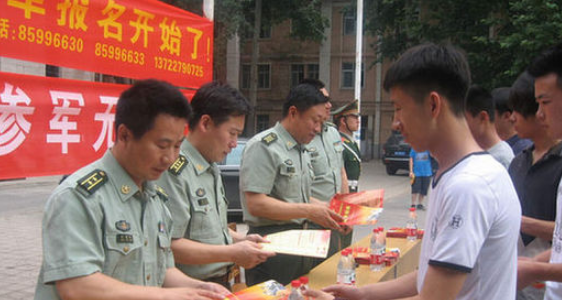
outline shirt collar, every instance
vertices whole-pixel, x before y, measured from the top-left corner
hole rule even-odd
[[[276,132],[279,134],[281,142],[285,145],[288,150],[290,150],[298,146],[300,146],[299,145],[289,132],[282,126],[280,122],[277,122],[274,128],[275,128]]]
[[[186,139],[185,139],[182,144],[181,148],[187,155],[191,161],[189,161],[197,175],[200,175],[208,170],[215,163],[210,164],[194,146]]]
[[[124,202],[131,198],[140,191],[138,187],[130,176],[115,158],[110,149],[108,149],[102,158],[101,162],[103,166],[102,168],[109,174],[108,178],[116,188],[119,196],[120,200]],[[156,185],[152,182],[148,181],[143,184],[144,191],[151,197],[156,195]]]

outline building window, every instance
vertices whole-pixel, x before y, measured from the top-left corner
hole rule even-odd
[[[355,82],[355,63],[345,62],[342,63],[342,68],[341,87],[344,88],[354,88]],[[361,75],[361,87],[364,87],[364,65],[362,62]]]
[[[270,65],[268,64],[258,64],[258,88],[261,89],[269,89],[270,87]]]
[[[250,87],[251,70],[251,66],[247,64],[243,64],[245,65],[242,65],[242,75],[241,88],[244,89],[249,89]]]
[[[346,35],[355,35],[356,31],[356,11],[354,10],[352,11],[348,11],[344,12],[343,17],[343,34]]]
[[[258,64],[258,89],[270,89],[270,64]],[[241,89],[249,89],[251,80],[251,65],[245,63],[242,67],[242,76]]]
[[[267,39],[271,38],[271,30],[272,28],[270,24],[263,24],[262,22],[262,24],[259,37],[261,38],[259,39]]]
[[[269,115],[257,115],[256,130],[258,132],[260,132],[269,128]]]
[[[304,65],[302,64],[294,64],[292,65],[291,66],[291,86],[295,86],[302,82],[302,81],[304,78]]]
[[[319,65],[317,64],[308,64],[307,67],[307,78],[310,78],[319,79]]]
[[[291,64],[291,86],[295,86],[302,82],[304,78],[308,78],[319,79],[319,64]]]

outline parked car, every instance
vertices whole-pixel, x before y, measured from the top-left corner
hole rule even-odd
[[[225,190],[225,194],[229,202],[227,214],[228,222],[237,222],[242,220],[242,211],[239,192],[239,178],[240,164],[243,151],[247,141],[244,137],[238,140],[237,145],[226,157],[222,162],[218,163],[218,166],[221,171],[221,173]]]
[[[403,137],[399,131],[392,131],[390,136],[383,146],[383,162],[385,165],[387,174],[392,175],[396,174],[397,171],[401,169],[409,171],[410,145],[406,142],[405,142]]]

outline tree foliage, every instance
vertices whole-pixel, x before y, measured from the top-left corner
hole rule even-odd
[[[365,20],[366,30],[373,34],[383,36],[381,43],[373,45],[373,49],[381,54],[383,58],[393,59],[409,47],[425,42],[449,42],[461,48],[466,52],[471,68],[473,82],[491,88],[502,86],[510,86],[513,81],[526,67],[532,58],[542,50],[557,42],[562,31],[562,7],[558,0],[509,0],[487,1],[427,0],[371,0],[366,3]]]

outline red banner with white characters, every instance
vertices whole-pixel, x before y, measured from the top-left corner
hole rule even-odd
[[[121,92],[130,86],[122,85],[13,74],[0,72],[0,179],[63,174],[71,173],[102,156],[114,140],[114,121],[115,105]],[[191,90],[181,90],[190,100],[195,91]]]
[[[212,80],[213,24],[210,20],[155,0],[0,0],[0,55],[13,58],[131,78],[155,78],[167,81],[177,86],[196,88]]]

